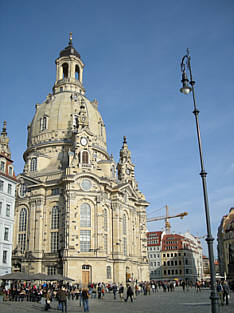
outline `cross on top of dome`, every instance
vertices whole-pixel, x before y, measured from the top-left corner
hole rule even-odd
[[[63,49],[60,53],[60,57],[72,55],[74,55],[79,58],[81,57],[80,55],[73,46],[72,43],[72,32],[70,32],[69,37],[69,45]]]

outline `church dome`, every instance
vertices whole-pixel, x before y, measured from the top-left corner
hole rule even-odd
[[[87,128],[97,139],[98,144],[102,149],[106,150],[106,136],[105,127],[100,113],[97,108],[97,101],[90,102],[87,98],[82,95],[72,92],[67,92],[63,91],[63,92],[48,96],[46,101],[41,104],[36,104],[36,112],[31,124],[29,133],[28,148],[30,147],[48,142],[54,142],[63,141],[67,142],[72,141],[72,137],[75,130],[75,118],[80,113],[81,101],[87,116]]]
[[[84,129],[89,133],[90,139],[92,136],[92,142],[96,149],[102,151],[104,155],[108,157],[106,145],[106,133],[104,124],[100,113],[98,110],[98,104],[96,100],[90,102],[85,96],[85,90],[83,86],[83,71],[84,65],[80,58],[80,54],[76,51],[72,45],[72,37],[70,33],[69,46],[60,52],[60,57],[55,61],[57,70],[56,75],[56,80],[53,89],[53,94],[49,94],[44,102],[40,104],[36,104],[36,112],[32,121],[28,128],[28,135],[27,150],[24,155],[25,160],[30,153],[43,147],[48,150],[46,147],[53,146],[62,146],[73,147],[75,135]]]

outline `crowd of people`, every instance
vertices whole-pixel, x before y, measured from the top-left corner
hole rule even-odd
[[[114,284],[96,283],[92,283],[84,288],[78,284],[71,285],[70,282],[63,286],[60,282],[54,283],[50,283],[36,284],[31,282],[25,283],[17,282],[13,282],[9,288],[7,284],[0,286],[4,297],[4,301],[30,301],[43,303],[45,311],[51,309],[51,302],[57,301],[57,309],[67,313],[67,300],[77,300],[80,307],[82,304],[85,312],[89,312],[89,298],[96,298],[99,300],[104,299],[106,293],[113,294],[113,300],[117,300],[118,297],[121,302],[127,302],[129,299],[132,303],[136,297],[140,295],[146,296],[160,291],[160,289],[164,292],[174,292],[176,287],[180,286],[184,292],[188,291],[194,286],[197,292],[201,291],[201,287],[204,287],[204,283],[197,280],[195,284],[185,281],[161,281],[139,282],[133,282],[129,281],[126,285],[113,283]],[[228,300],[230,295],[230,291],[227,282],[217,282],[217,292],[222,306],[225,302],[228,306]]]

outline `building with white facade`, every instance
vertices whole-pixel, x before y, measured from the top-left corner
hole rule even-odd
[[[192,235],[188,232],[182,235],[174,234],[166,234],[166,232],[156,231],[147,233],[147,246],[150,269],[150,279],[155,280],[182,280],[195,282],[197,280],[201,280],[203,277],[202,246],[199,238]]]
[[[155,231],[153,232],[148,232],[147,235],[147,247],[149,263],[150,279],[153,280],[158,280],[162,279],[162,270],[161,266],[162,266],[161,260],[162,240],[163,237],[165,233],[164,231]]]
[[[6,126],[6,122],[4,122],[3,127],[0,138],[0,276],[11,272],[11,266],[12,244],[13,231],[14,217],[15,195],[15,190],[17,181],[14,173],[13,162],[11,159],[11,155],[9,147],[9,139],[7,136]]]

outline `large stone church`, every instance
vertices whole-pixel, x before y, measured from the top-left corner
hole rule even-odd
[[[118,165],[107,151],[105,126],[99,110],[97,100],[91,101],[86,98],[83,83],[83,75],[84,65],[79,54],[72,44],[72,35],[70,34],[69,43],[56,60],[56,79],[52,94],[49,94],[44,102],[36,105],[34,117],[28,127],[27,148],[23,155],[25,163],[23,173],[17,176],[19,183],[17,188],[13,245],[13,270],[25,271],[31,273],[62,274],[72,278],[77,282],[85,284],[89,282],[111,282],[124,283],[130,279],[140,281],[149,279],[146,233],[146,208],[149,204],[138,188],[134,173],[134,166],[125,136],[121,147]]]

